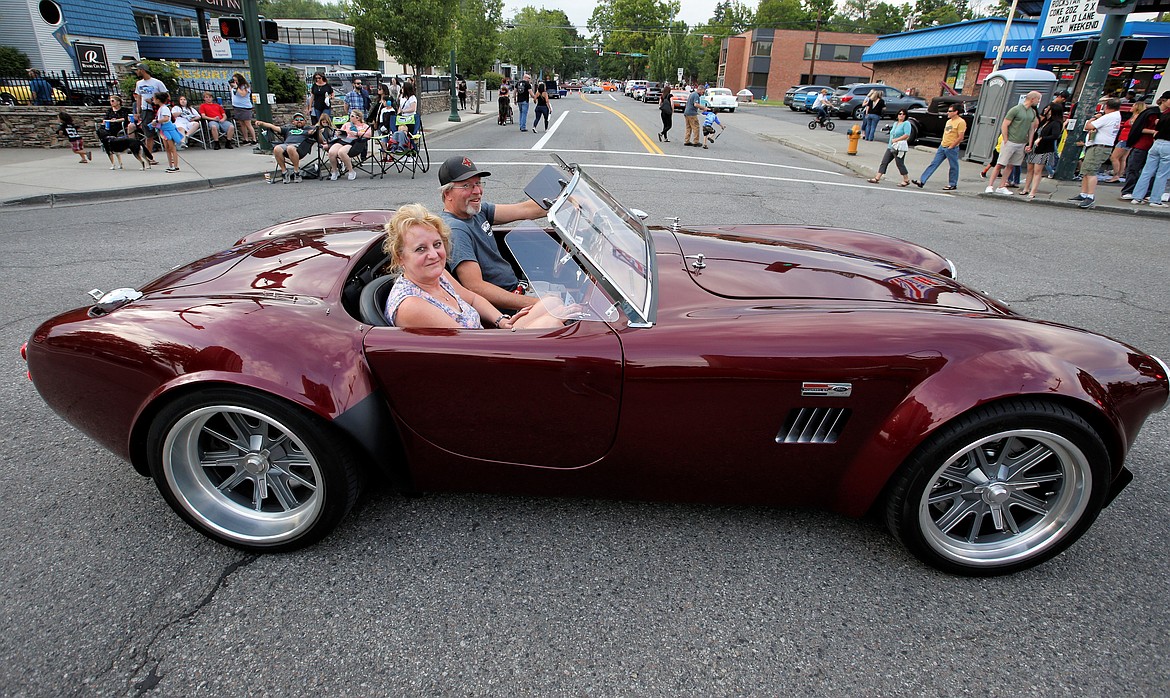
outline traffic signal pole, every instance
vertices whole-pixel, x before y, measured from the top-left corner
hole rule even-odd
[[[259,18],[257,0],[242,0],[241,3],[245,26],[245,32],[249,66],[252,78],[253,93],[259,96],[259,102],[254,110],[256,116],[261,120],[272,123],[272,115],[271,106],[267,103],[268,88],[263,49],[263,36]],[[270,153],[272,149],[263,129],[257,129],[258,146],[254,150],[261,153]]]
[[[1064,147],[1061,151],[1055,174],[1056,180],[1073,180],[1082,145],[1077,145],[1077,141],[1084,142],[1084,126],[1086,120],[1094,117],[1096,106],[1102,92],[1117,49],[1118,44],[1127,16],[1126,14],[1106,14],[1102,25],[1096,50],[1080,92],[1073,115],[1073,122]]]

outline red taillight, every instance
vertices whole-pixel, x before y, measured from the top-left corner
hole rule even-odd
[[[23,360],[27,361],[27,342],[23,342],[20,348],[20,355]]]
[[[841,102],[843,103],[851,101],[852,97],[852,95],[848,95],[841,98]]]

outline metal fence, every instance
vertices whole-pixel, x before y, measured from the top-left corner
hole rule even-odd
[[[53,104],[98,106],[106,104],[110,94],[118,92],[117,79],[112,75],[99,75],[46,71],[40,75],[53,87]],[[0,105],[35,104],[37,100],[28,73],[15,74],[0,74]]]

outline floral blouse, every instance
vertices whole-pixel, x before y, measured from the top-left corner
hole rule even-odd
[[[440,284],[443,289],[459,302],[459,311],[457,312],[446,304],[435,298],[404,276],[395,282],[388,296],[384,313],[390,325],[394,326],[396,313],[401,302],[409,297],[418,297],[427,301],[447,314],[461,327],[469,329],[483,329],[479,313],[469,304],[457,295],[453,287],[445,277],[440,277]]]

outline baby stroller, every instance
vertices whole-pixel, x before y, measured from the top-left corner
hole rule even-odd
[[[505,97],[501,95],[499,106],[498,125],[510,125],[514,123],[514,111],[511,102]]]

